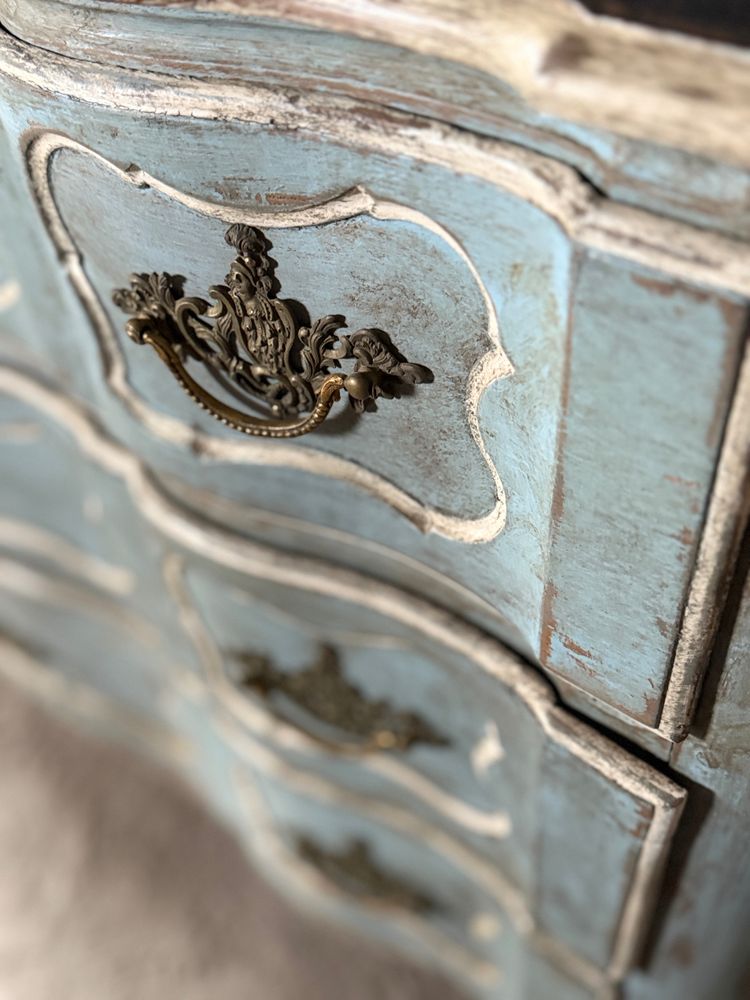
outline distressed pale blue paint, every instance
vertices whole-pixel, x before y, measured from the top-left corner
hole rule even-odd
[[[287,751],[269,743],[299,777],[311,771],[346,793],[388,803],[467,843],[515,885],[546,930],[602,966],[610,959],[614,916],[619,914],[632,877],[630,858],[641,842],[627,825],[640,800],[608,781],[592,780],[590,765],[571,760],[567,750],[552,768],[546,731],[512,691],[478,671],[474,662],[440,647],[421,633],[358,604],[356,590],[346,602],[309,592],[222,570],[189,556],[188,596],[225,657],[227,675],[231,675],[231,655],[238,650],[264,653],[288,671],[309,665],[323,641],[338,647],[346,674],[369,698],[388,698],[396,708],[418,712],[451,737],[446,749],[422,747],[403,755],[403,763],[444,791],[480,809],[507,809],[514,826],[508,839],[499,841],[469,833],[386,776],[366,772],[357,760]],[[133,569],[139,586],[119,603],[152,625],[155,635],[145,642],[126,628],[122,635],[83,602],[76,611],[4,593],[0,602],[0,628],[68,676],[187,737],[193,751],[194,777],[219,812],[253,840],[233,777],[237,766],[252,769],[253,754],[234,762],[218,719],[241,734],[245,724],[213,685],[177,683],[176,671],[196,671],[180,630],[179,613],[162,584],[161,561],[173,548],[138,514],[121,481],[85,460],[67,437],[30,405],[1,399],[0,428],[36,424],[40,436],[23,444],[8,435],[0,448],[0,461],[8,473],[0,501],[0,516],[26,520],[111,563]],[[445,903],[433,918],[435,926],[480,957],[500,964],[520,1000],[525,976],[541,974],[537,963],[527,969],[530,953],[499,906],[503,932],[496,943],[473,940],[468,929],[472,915],[499,909],[480,880],[451,867],[440,851],[376,824],[353,808],[333,809],[291,792],[261,767],[255,777],[282,837],[288,826],[332,845],[362,834],[389,871],[405,872]],[[472,771],[470,756],[488,721],[497,724],[505,755],[482,779]],[[587,844],[588,882],[560,908],[561,887],[554,871],[567,878],[581,864],[580,845]],[[359,911],[355,918],[366,929],[419,951],[389,920]],[[82,516],[82,500],[92,490],[104,500],[101,521]],[[38,569],[55,580],[76,579],[76,571],[40,558]],[[37,557],[6,541],[5,552],[33,566]],[[582,800],[597,804],[592,812],[573,807]],[[353,632],[372,635],[370,642],[345,637]],[[600,915],[596,928],[589,925],[592,908]],[[560,794],[572,807],[560,806]]]
[[[166,547],[135,510],[120,482],[86,459],[65,431],[29,406],[0,395],[0,517],[37,528],[102,561],[105,565],[130,573],[133,591],[113,594],[114,601],[143,620],[159,640],[156,647],[143,646],[136,635],[131,653],[136,666],[165,672],[164,682],[174,667],[197,672],[198,662],[192,644],[188,642],[175,616],[174,605],[165,590],[161,567]],[[57,629],[44,630],[43,623],[54,611],[29,608],[25,631],[20,629],[21,618],[13,610],[4,615],[3,623],[13,636],[20,630],[33,649],[41,643],[50,661],[54,661]],[[0,551],[10,558],[24,562],[31,559],[40,572],[81,583],[81,577],[75,556],[61,563],[52,561],[41,551],[29,553],[22,538],[16,545],[0,542]],[[109,662],[105,644],[99,646],[99,653],[80,665],[106,675],[116,670]],[[77,626],[72,623],[58,633],[69,645],[67,656],[75,668]],[[110,643],[126,643],[128,627],[124,624],[116,640],[110,628]],[[137,687],[135,680],[128,681],[128,670],[123,668],[120,682]],[[82,605],[89,582],[84,575]],[[105,636],[99,632],[97,642],[105,643]],[[13,434],[14,426],[22,429],[21,434]],[[12,530],[4,536],[13,540]],[[28,439],[22,430],[28,428]]]
[[[674,611],[680,607],[690,580],[714,468],[714,447],[719,438],[730,400],[731,376],[736,367],[740,313],[728,320],[717,297],[689,287],[655,282],[653,274],[608,256],[584,261],[576,292],[566,435],[570,446],[563,452],[561,473],[564,491],[549,575],[556,588],[549,613],[560,627],[552,633],[548,664],[582,687],[650,725],[657,721],[665,674],[680,622]],[[735,326],[728,338],[717,334],[726,324]]]
[[[750,234],[750,176],[746,170],[656,143],[636,140],[536,112],[502,80],[456,62],[345,34],[290,25],[279,20],[189,10],[144,8],[85,0],[85,17],[77,16],[81,0],[38,0],[32,5],[5,3],[0,3],[3,20],[17,36],[70,56],[173,75],[188,73],[213,79],[245,80],[350,95],[440,120],[450,120],[467,129],[521,144],[572,165],[608,196],[664,214],[746,237]]]
[[[296,195],[313,204],[358,184],[436,219],[464,245],[492,296],[514,373],[485,392],[479,409],[483,436],[505,486],[508,504],[507,528],[495,541],[479,546],[424,535],[382,503],[327,478],[269,468],[201,463],[145,435],[106,388],[88,321],[60,275],[54,323],[45,318],[39,336],[56,345],[55,364],[77,393],[90,400],[110,428],[157,469],[240,502],[343,530],[406,554],[449,576],[485,603],[460,597],[473,619],[588,692],[651,725],[657,720],[693,552],[687,545],[680,573],[669,574],[675,535],[698,532],[716,458],[744,314],[719,292],[681,290],[665,275],[654,274],[656,289],[634,285],[629,264],[614,259],[594,299],[576,291],[570,263],[575,249],[552,220],[522,200],[479,180],[423,163],[345,148],[304,132],[284,133],[245,124],[133,118],[125,114],[28,97],[4,110],[10,134],[18,136],[26,121],[64,131],[121,166],[132,162],[182,191],[207,198],[251,206],[271,195]],[[421,227],[362,219],[314,229],[275,230],[271,233],[286,293],[304,300],[314,315],[345,307],[354,326],[376,323],[391,330],[409,355],[434,367],[436,382],[364,419],[351,433],[303,439],[296,446],[331,450],[383,473],[416,498],[471,518],[486,511],[494,498],[459,412],[470,369],[488,345],[481,310],[465,265]],[[221,279],[227,266],[222,225],[149,190],[139,190],[80,154],[61,153],[52,164],[52,189],[83,255],[86,269],[103,302],[133,268],[164,267],[186,274],[196,292]],[[151,404],[219,436],[228,433],[189,405],[153,358],[121,337],[135,385]],[[560,433],[569,301],[578,297],[571,337],[572,379],[564,438]],[[641,557],[636,575],[620,560],[618,545],[633,553],[621,530],[636,514]],[[694,482],[689,509],[663,477],[687,472]],[[410,576],[400,563],[384,557],[373,571],[405,584]],[[356,544],[335,546],[334,559],[359,566],[362,553]],[[552,507],[556,481],[566,489],[563,520],[553,528]],[[607,602],[600,601],[600,571],[612,579]],[[621,369],[610,364],[630,343],[633,355]],[[583,283],[598,265],[593,255],[581,265]],[[674,434],[685,461],[667,453]],[[436,585],[435,597],[453,603],[458,598]],[[458,288],[465,313],[450,301],[450,288]],[[691,387],[691,414],[684,417],[686,379]],[[550,616],[550,594],[560,595]]]
[[[143,118],[9,89],[0,80],[0,213],[0,276],[21,281],[22,300],[0,318],[0,351],[5,361],[33,365],[89,404],[107,429],[168,478],[176,495],[200,510],[202,501],[180,484],[188,482],[238,501],[238,529],[286,548],[318,553],[422,592],[474,619],[581,689],[650,724],[656,722],[726,413],[745,317],[729,295],[686,287],[613,258],[583,253],[576,272],[573,247],[550,219],[509,193],[429,165],[238,124]],[[342,484],[282,470],[203,463],[151,438],[126,415],[106,388],[88,323],[36,215],[28,210],[17,142],[28,123],[66,132],[122,166],[132,162],[190,194],[247,207],[292,195],[314,203],[356,184],[422,210],[455,233],[475,262],[497,307],[514,376],[488,389],[480,408],[481,428],[508,491],[508,528],[494,543],[473,547],[422,535],[379,503]],[[415,748],[406,761],[440,788],[480,808],[508,808],[515,834],[503,843],[463,832],[462,839],[530,894],[541,928],[600,966],[606,962],[644,829],[637,799],[548,744],[506,690],[477,675],[473,666],[361,607],[224,575],[195,562],[188,577],[199,612],[220,644],[266,652],[290,671],[308,664],[316,646],[304,629],[280,624],[252,602],[256,595],[321,628],[360,628],[401,638],[405,652],[339,644],[347,674],[368,694],[421,713],[452,735],[449,749]],[[134,511],[120,483],[83,461],[67,438],[27,406],[0,399],[0,421],[39,422],[37,444],[0,443],[1,516],[26,519],[136,573],[139,588],[122,603],[159,629],[158,649],[112,635],[97,619],[2,595],[0,625],[67,674],[137,711],[166,720],[195,748],[196,779],[218,811],[244,835],[252,831],[232,777],[238,767],[256,780],[283,836],[300,829],[333,846],[365,836],[383,865],[440,898],[444,909],[432,919],[448,937],[504,967],[508,1000],[590,996],[520,941],[505,918],[499,940],[482,945],[468,936],[467,922],[476,910],[497,911],[483,888],[449,865],[439,853],[358,815],[297,794],[238,760],[210,719],[212,696],[161,698],[175,659],[195,674],[200,667],[162,584],[161,559],[169,549]],[[237,45],[238,21],[187,12],[137,12],[105,4],[89,4],[98,17],[67,35],[40,21],[51,42],[72,54],[132,47],[137,34],[152,69],[177,73],[164,54],[167,22],[213,76],[292,74],[323,89],[387,88],[392,104],[463,124],[571,162],[614,198],[747,236],[748,176],[734,168],[535,115],[504,87],[448,64],[339,36],[244,20],[250,45]],[[324,435],[301,445],[350,456],[384,472],[421,499],[474,517],[488,506],[488,478],[461,417],[461,394],[483,338],[481,307],[466,268],[433,234],[408,224],[363,219],[318,229],[272,232],[285,293],[301,299],[315,314],[345,310],[353,325],[383,324],[413,357],[436,369],[437,382],[340,436]],[[707,738],[691,737],[673,760],[678,770],[716,795],[717,807],[696,842],[681,903],[668,918],[650,975],[634,974],[625,991],[636,1000],[677,1000],[689,989],[732,996],[743,959],[733,933],[747,910],[741,837],[746,685],[738,679],[747,639],[741,623],[730,658],[729,682]],[[53,190],[101,298],[133,268],[181,270],[197,293],[224,274],[223,226],[149,191],[136,191],[81,157],[62,154],[52,168]],[[286,761],[351,791],[397,805],[456,834],[450,822],[353,761],[288,753]],[[125,344],[136,388],[155,406],[222,435],[185,402],[146,353]],[[483,784],[467,759],[487,719],[499,723],[507,757]],[[301,524],[294,531],[263,520],[261,508],[350,532],[351,540],[331,547]],[[403,936],[386,921],[341,904],[340,917],[403,947]],[[687,937],[704,953],[699,982],[677,963]],[[80,498],[89,489],[104,499],[104,519],[97,525],[84,516]],[[429,567],[467,587],[463,596],[428,577]],[[25,560],[64,583],[64,570],[27,554]],[[440,84],[415,101],[409,79]],[[397,94],[390,59],[397,55],[405,84]],[[381,550],[364,554],[358,538],[381,542]],[[389,558],[388,547],[427,567]],[[566,339],[572,348],[566,396]],[[231,593],[240,582],[251,606]]]

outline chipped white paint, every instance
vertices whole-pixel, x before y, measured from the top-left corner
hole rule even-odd
[[[77,577],[83,581],[112,595],[123,597],[135,592],[136,582],[134,574],[126,568],[109,563],[72,544],[64,538],[28,522],[0,516],[0,547],[45,558],[65,572]]]
[[[384,42],[463,65],[501,80],[536,109],[590,126],[742,164],[750,164],[750,154],[745,138],[750,127],[750,69],[744,49],[609,17],[594,16],[574,0],[525,0],[523,4],[456,0],[404,0],[385,4],[360,0],[356,5],[346,0],[287,0],[282,7],[285,20]],[[279,17],[279,11],[262,0],[195,0],[190,8],[215,14],[219,11],[255,17]],[[571,38],[586,45],[580,57],[566,59],[555,56]],[[702,94],[695,94],[696,69],[699,65]]]
[[[374,197],[364,188],[355,188],[318,206],[277,212],[220,205],[187,195],[135,167],[125,170],[76,141],[49,131],[27,135],[26,159],[33,190],[43,217],[71,281],[90,316],[103,358],[104,376],[113,393],[139,422],[153,435],[217,460],[297,469],[343,481],[374,496],[410,520],[419,530],[470,543],[488,542],[502,532],[506,519],[505,489],[483,439],[477,415],[481,397],[493,382],[511,375],[513,369],[501,345],[498,321],[493,302],[474,264],[460,243],[443,227],[419,211]],[[107,315],[86,274],[80,252],[70,237],[56,204],[51,186],[50,159],[62,148],[89,157],[128,184],[156,189],[192,210],[230,223],[243,222],[267,229],[312,226],[369,214],[376,219],[405,221],[428,230],[449,246],[473,277],[487,310],[485,337],[491,345],[475,364],[467,379],[466,414],[470,432],[490,474],[494,489],[486,515],[473,519],[462,518],[423,504],[387,479],[355,462],[312,448],[279,442],[241,438],[227,439],[196,430],[193,426],[154,409],[130,386],[125,356]]]
[[[502,925],[496,914],[489,912],[477,912],[471,920],[469,926],[469,932],[472,937],[478,941],[483,942],[488,942],[498,937],[502,929]]]
[[[8,311],[18,303],[21,299],[22,289],[20,283],[14,279],[10,279],[0,284],[0,312]]]
[[[608,17],[594,16],[574,0],[527,0],[523,3],[500,3],[487,0],[403,0],[387,3],[364,0],[287,0],[281,5],[271,5],[265,0],[192,0],[190,11],[206,11],[211,18],[222,12],[242,17],[278,19],[282,13],[285,21],[392,45],[465,68],[465,85],[453,99],[461,108],[471,102],[477,75],[495,79],[538,112],[655,144],[685,149],[701,157],[750,166],[750,152],[745,138],[750,128],[750,69],[745,49]],[[60,31],[59,24],[46,16],[46,4],[0,0],[0,18],[15,36],[37,43],[37,51],[63,46],[50,32],[49,20]],[[181,57],[180,72],[208,76],[204,58],[191,68],[185,49],[173,48]],[[128,62],[148,69],[148,49],[143,55],[132,42]],[[85,41],[75,53],[80,66],[86,57],[101,62],[101,49],[88,52]],[[69,24],[79,27],[74,15],[92,16],[85,4],[72,5]],[[236,21],[238,44],[251,44],[252,34],[242,35],[242,24]],[[173,25],[162,19],[160,29],[165,36]],[[700,86],[696,88],[696,66],[701,68]]]
[[[485,777],[490,767],[504,758],[505,753],[501,743],[497,726],[494,721],[486,721],[483,735],[472,750],[471,757],[472,766],[475,774],[480,777]]]

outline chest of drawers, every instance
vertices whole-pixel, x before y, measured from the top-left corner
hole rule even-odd
[[[473,997],[680,997],[698,974],[731,994],[739,970],[734,932],[704,957],[680,965],[677,942],[715,925],[709,870],[723,842],[722,872],[741,863],[743,754],[742,585],[747,486],[749,377],[744,357],[750,272],[748,237],[747,59],[742,50],[592,16],[568,0],[530,3],[521,11],[422,0],[411,4],[136,4],[0,1],[0,287],[1,617],[5,670],[65,711],[151,748],[191,776],[271,878],[308,907],[445,968]],[[699,58],[712,85],[698,89],[691,78]],[[735,711],[730,743],[721,718]]]

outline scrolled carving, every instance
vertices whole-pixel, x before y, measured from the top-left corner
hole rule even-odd
[[[350,404],[358,412],[373,408],[379,398],[398,398],[405,386],[433,381],[433,374],[427,367],[407,361],[384,331],[370,327],[345,335],[346,319],[340,315],[325,315],[308,326],[299,323],[289,302],[278,298],[280,286],[275,274],[276,264],[269,255],[271,244],[260,229],[236,223],[228,228],[224,240],[238,251],[223,282],[208,289],[213,304],[202,298],[184,296],[182,278],[168,273],[131,274],[129,287],[114,290],[112,302],[130,316],[125,330],[136,343],[152,345],[184,388],[200,405],[223,422],[246,433],[280,437],[299,436],[319,425],[342,389],[348,393]],[[266,405],[275,422],[251,418],[209,394],[188,375],[185,365],[191,360],[203,363],[225,387]],[[338,372],[346,360],[355,362],[348,372]]]

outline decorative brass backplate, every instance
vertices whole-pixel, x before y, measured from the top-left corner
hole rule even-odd
[[[215,303],[182,294],[182,279],[169,273],[131,274],[130,286],[113,292],[113,303],[132,317],[126,324],[127,334],[137,343],[151,345],[189,395],[217,419],[246,434],[275,437],[295,437],[315,429],[325,417],[344,388],[355,411],[373,409],[377,398],[397,398],[405,386],[433,381],[430,369],[407,361],[394,346],[388,334],[378,329],[362,329],[345,336],[339,331],[347,325],[342,315],[327,315],[306,326],[296,318],[301,308],[277,297],[280,287],[275,275],[276,264],[268,255],[271,244],[259,229],[235,223],[226,232],[224,240],[238,251],[223,284],[212,286],[208,292]],[[211,395],[189,375],[185,364],[190,360],[202,362],[223,387],[248,402],[267,404],[272,420],[253,418]],[[335,371],[346,358],[355,361],[349,373]]]
[[[233,659],[240,664],[239,683],[263,697],[273,706],[276,714],[280,714],[280,695],[286,697],[315,720],[340,731],[346,738],[342,740],[326,740],[305,727],[305,734],[335,750],[360,753],[378,750],[405,750],[418,743],[444,747],[450,742],[425,720],[413,712],[397,710],[386,700],[368,700],[361,691],[344,677],[336,651],[324,646],[317,661],[308,668],[297,671],[278,670],[267,657],[243,652],[234,655]]]
[[[297,854],[316,868],[341,890],[363,901],[385,905],[420,914],[428,914],[440,909],[435,900],[393,874],[382,869],[374,860],[366,842],[360,839],[354,839],[342,850],[328,850],[306,835],[296,837]]]

